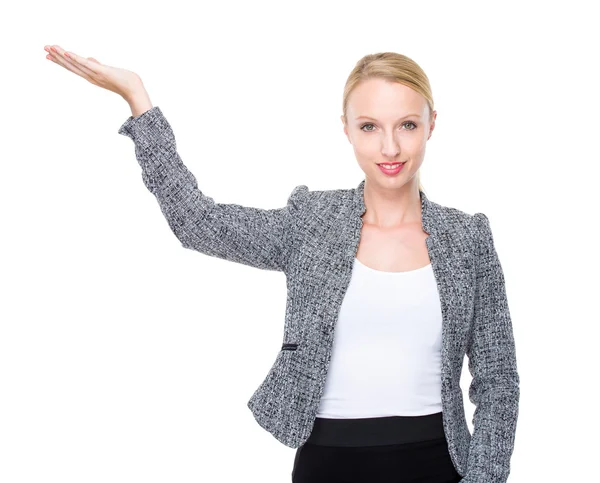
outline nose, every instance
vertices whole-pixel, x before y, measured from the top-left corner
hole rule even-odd
[[[400,152],[400,143],[395,139],[393,134],[384,135],[382,142],[382,149],[381,151],[383,155],[389,158],[395,158]]]

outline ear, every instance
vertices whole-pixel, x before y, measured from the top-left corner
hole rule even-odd
[[[437,111],[434,110],[431,117],[430,124],[429,134],[427,140],[429,140],[435,127],[435,122],[437,115]]]
[[[350,138],[347,126],[344,120],[344,118],[343,113],[340,117],[341,120],[343,125],[343,130],[350,143],[351,144],[352,144]]]

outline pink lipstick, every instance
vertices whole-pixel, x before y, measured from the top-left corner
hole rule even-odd
[[[382,164],[378,164],[378,166],[383,173],[387,175],[395,175],[399,173],[402,169],[405,163],[395,163],[393,164],[391,163],[388,165],[397,167],[387,168]]]

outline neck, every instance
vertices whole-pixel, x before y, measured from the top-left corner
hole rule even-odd
[[[364,223],[376,226],[382,228],[396,228],[415,223],[420,225],[422,217],[422,204],[417,180],[413,179],[408,183],[399,187],[387,187],[372,183],[367,179],[364,186],[364,198],[366,210],[362,217]]]

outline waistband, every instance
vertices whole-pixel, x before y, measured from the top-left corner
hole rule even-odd
[[[420,442],[444,438],[442,411],[431,415],[413,416],[396,416],[365,418],[347,419],[323,418],[317,417],[310,436],[306,442],[311,444],[329,446],[371,446]]]

